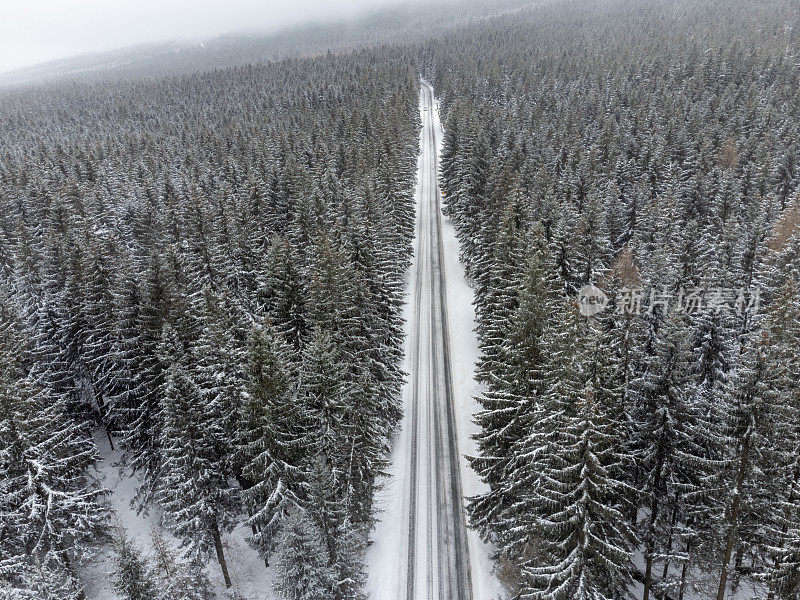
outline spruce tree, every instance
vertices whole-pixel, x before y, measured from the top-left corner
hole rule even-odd
[[[308,477],[308,494],[305,501],[306,511],[311,517],[321,533],[328,555],[333,577],[332,597],[338,600],[360,600],[365,598],[362,590],[366,580],[365,566],[363,560],[365,540],[362,531],[352,524],[348,512],[346,489],[342,489],[341,476],[333,472],[322,458],[317,458],[311,465]]]
[[[303,416],[308,422],[308,427],[312,431],[318,453],[341,468],[343,464],[345,451],[342,447],[343,421],[347,402],[346,395],[347,389],[345,368],[337,347],[323,329],[318,327],[311,331],[304,348],[299,378],[300,386],[300,397],[303,403]]]
[[[123,527],[118,526],[115,533],[114,548],[115,552],[114,561],[115,568],[111,574],[114,590],[125,600],[151,600],[157,597],[156,585],[152,579],[148,563],[142,555],[141,550],[131,541]]]
[[[243,456],[243,477],[251,486],[243,491],[243,500],[251,515],[248,522],[256,530],[252,541],[266,559],[275,546],[274,537],[279,530],[282,519],[291,506],[297,505],[302,494],[303,478],[302,465],[310,445],[306,436],[296,400],[296,392],[290,365],[288,347],[275,332],[257,326],[251,333],[248,341],[245,392],[240,406],[238,447]]]
[[[155,597],[158,600],[212,600],[213,594],[210,583],[203,569],[203,565],[192,560],[181,560],[158,528],[154,526],[150,535],[153,554],[151,559],[153,576],[157,581],[158,591]]]
[[[160,446],[164,454],[155,498],[164,509],[168,524],[186,547],[193,563],[204,564],[212,547],[221,567],[226,586],[231,585],[220,535],[230,529],[237,506],[237,497],[228,480],[224,454],[220,453],[220,441],[224,430],[215,404],[206,402],[191,374],[184,349],[175,331],[167,325],[164,331],[162,346],[162,360],[168,366],[161,395],[163,408],[160,417]]]
[[[539,549],[538,557],[523,568],[526,582],[522,596],[538,600],[567,598],[607,600],[625,598],[632,580],[635,537],[625,520],[627,488],[618,478],[625,458],[616,443],[621,437],[621,424],[613,417],[622,396],[613,355],[597,331],[567,332],[578,325],[567,321],[564,331],[578,346],[564,357],[557,382],[550,387],[541,409],[540,436],[548,442],[536,462],[540,473],[537,485],[531,490],[536,518],[534,525]],[[564,317],[573,320],[568,310]]]
[[[5,600],[84,600],[86,596],[83,590],[72,577],[66,575],[60,570],[41,565],[33,565],[21,560],[12,570],[0,575],[0,599]],[[4,571],[7,564],[0,566]]]
[[[646,357],[639,374],[631,383],[632,406],[630,414],[633,430],[630,442],[636,457],[635,467],[639,477],[629,481],[639,491],[636,505],[646,511],[641,524],[641,535],[644,546],[645,567],[644,578],[644,600],[649,597],[654,584],[654,554],[667,555],[669,523],[671,514],[686,514],[691,509],[683,505],[702,476],[707,446],[696,437],[700,424],[698,420],[700,407],[695,402],[695,387],[690,377],[691,358],[686,326],[679,317],[671,317],[649,341],[652,354]]]
[[[334,571],[329,565],[329,555],[323,543],[320,530],[306,513],[296,507],[288,514],[281,531],[277,555],[275,589],[284,597],[290,600],[326,600],[330,598],[335,579]]]
[[[306,330],[306,295],[298,263],[298,254],[287,239],[274,238],[269,246],[264,263],[263,272],[258,275],[261,282],[259,297],[265,312],[274,328],[285,335],[287,341],[295,350],[299,350]]]
[[[486,284],[477,295],[476,311],[478,320],[478,331],[481,342],[481,357],[478,369],[478,377],[488,377],[497,367],[495,366],[507,333],[512,314],[519,302],[518,296],[522,269],[524,268],[525,254],[523,250],[524,235],[517,225],[518,217],[510,205],[503,214],[492,255]]]
[[[502,326],[502,315],[497,316],[498,326],[507,330],[507,336],[496,360],[491,363],[491,370],[487,369],[487,389],[478,399],[482,409],[475,417],[481,431],[476,435],[481,455],[470,459],[471,465],[489,486],[489,492],[470,500],[469,509],[471,522],[487,537],[504,536],[506,531],[512,534],[519,531],[510,525],[517,519],[512,507],[521,499],[513,483],[523,477],[521,473],[530,457],[527,453],[517,454],[519,445],[526,436],[542,392],[544,370],[548,360],[546,348],[552,310],[559,298],[554,266],[550,260],[542,229],[537,229],[533,235],[519,290],[519,306],[508,318],[509,322]],[[517,552],[511,548],[522,539],[507,539],[499,543],[504,552]]]
[[[206,418],[214,425],[207,432],[213,442],[215,455],[219,457],[221,468],[227,473],[239,477],[241,473],[241,465],[235,450],[235,444],[238,413],[244,381],[245,345],[247,331],[243,317],[228,293],[223,296],[206,287],[203,291],[200,337],[193,345],[188,361],[199,391]]]
[[[95,444],[67,414],[65,401],[42,388],[20,370],[20,362],[10,351],[21,346],[8,344],[0,348],[0,468],[4,474],[0,489],[0,515],[2,519],[0,542],[3,557],[33,567],[32,576],[42,584],[64,578],[77,582],[77,564],[93,555],[97,544],[104,539],[108,512],[105,500],[107,491],[99,488],[90,471],[100,458]]]

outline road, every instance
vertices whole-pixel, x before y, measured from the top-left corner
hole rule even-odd
[[[415,260],[412,268],[413,290],[410,330],[410,365],[411,406],[409,442],[406,446],[408,471],[408,509],[407,559],[405,594],[399,597],[409,600],[472,600],[469,553],[464,513],[454,404],[446,289],[446,274],[442,238],[441,198],[437,178],[436,128],[440,127],[432,88],[424,83],[420,86],[423,124],[419,177],[420,195],[417,214]]]

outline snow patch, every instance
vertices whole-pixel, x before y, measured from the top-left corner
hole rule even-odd
[[[151,554],[150,532],[157,527],[175,549],[179,546],[178,540],[160,525],[161,511],[156,507],[150,507],[147,513],[138,513],[131,503],[141,482],[140,476],[120,467],[122,452],[118,449],[112,450],[104,432],[97,431],[94,437],[103,459],[98,465],[97,474],[102,486],[111,491],[109,502],[113,511],[112,516],[127,530],[127,534],[146,555]],[[272,570],[265,567],[264,562],[246,540],[250,530],[240,525],[229,534],[223,535],[223,543],[229,571],[233,584],[232,588],[238,591],[248,600],[272,600],[276,598],[271,588]],[[109,574],[113,569],[113,551],[108,547],[93,562],[83,567],[81,577],[88,600],[118,600],[119,596],[112,589]],[[217,560],[212,557],[205,569],[218,599],[226,598],[226,589]]]

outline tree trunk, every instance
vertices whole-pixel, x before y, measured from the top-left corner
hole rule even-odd
[[[646,561],[644,579],[644,585],[643,600],[649,600],[651,584],[653,560],[652,556],[653,552],[653,544],[649,540],[645,551],[646,557]]]
[[[107,425],[105,428],[111,451],[114,451],[115,449],[112,437],[109,431]]]
[[[80,579],[71,562],[68,552],[60,542],[59,547],[61,557],[68,572],[70,577],[77,587],[78,596],[78,600],[86,600],[86,594],[80,582]]]
[[[734,580],[732,584],[732,589],[735,591],[738,587],[740,577],[740,573],[742,565],[744,553],[744,544],[740,542],[736,550],[734,561]]]
[[[670,563],[669,554],[671,552],[673,544],[674,529],[677,521],[678,505],[678,500],[676,496],[671,519],[671,520],[666,551],[667,557],[664,566],[662,575],[662,579],[667,579],[669,568]]]
[[[230,579],[224,554],[219,529],[217,523],[214,521],[211,532],[218,560],[220,564],[224,579],[227,588],[231,588],[231,579]]]
[[[679,591],[679,595],[678,600],[683,600],[684,596],[686,582],[686,578],[688,569],[689,561],[689,556],[691,548],[691,544],[687,542],[686,547],[686,552],[687,558],[684,562],[682,566],[681,575],[681,579]]]
[[[110,449],[114,452],[115,448],[109,429],[109,426],[106,418],[107,416],[106,403],[101,401],[99,396],[95,393],[95,400],[97,405],[101,423],[105,431],[110,445]]]
[[[250,526],[253,534],[255,537],[258,533],[258,529],[255,524],[251,522]],[[248,517],[252,519],[253,515],[251,508],[248,505],[247,509]]]

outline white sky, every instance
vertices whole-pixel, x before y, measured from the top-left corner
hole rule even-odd
[[[351,17],[368,9],[374,9],[408,0],[133,0],[0,0],[0,72],[68,56],[125,47],[141,43],[214,37],[224,33],[249,30],[266,31],[311,20]]]

